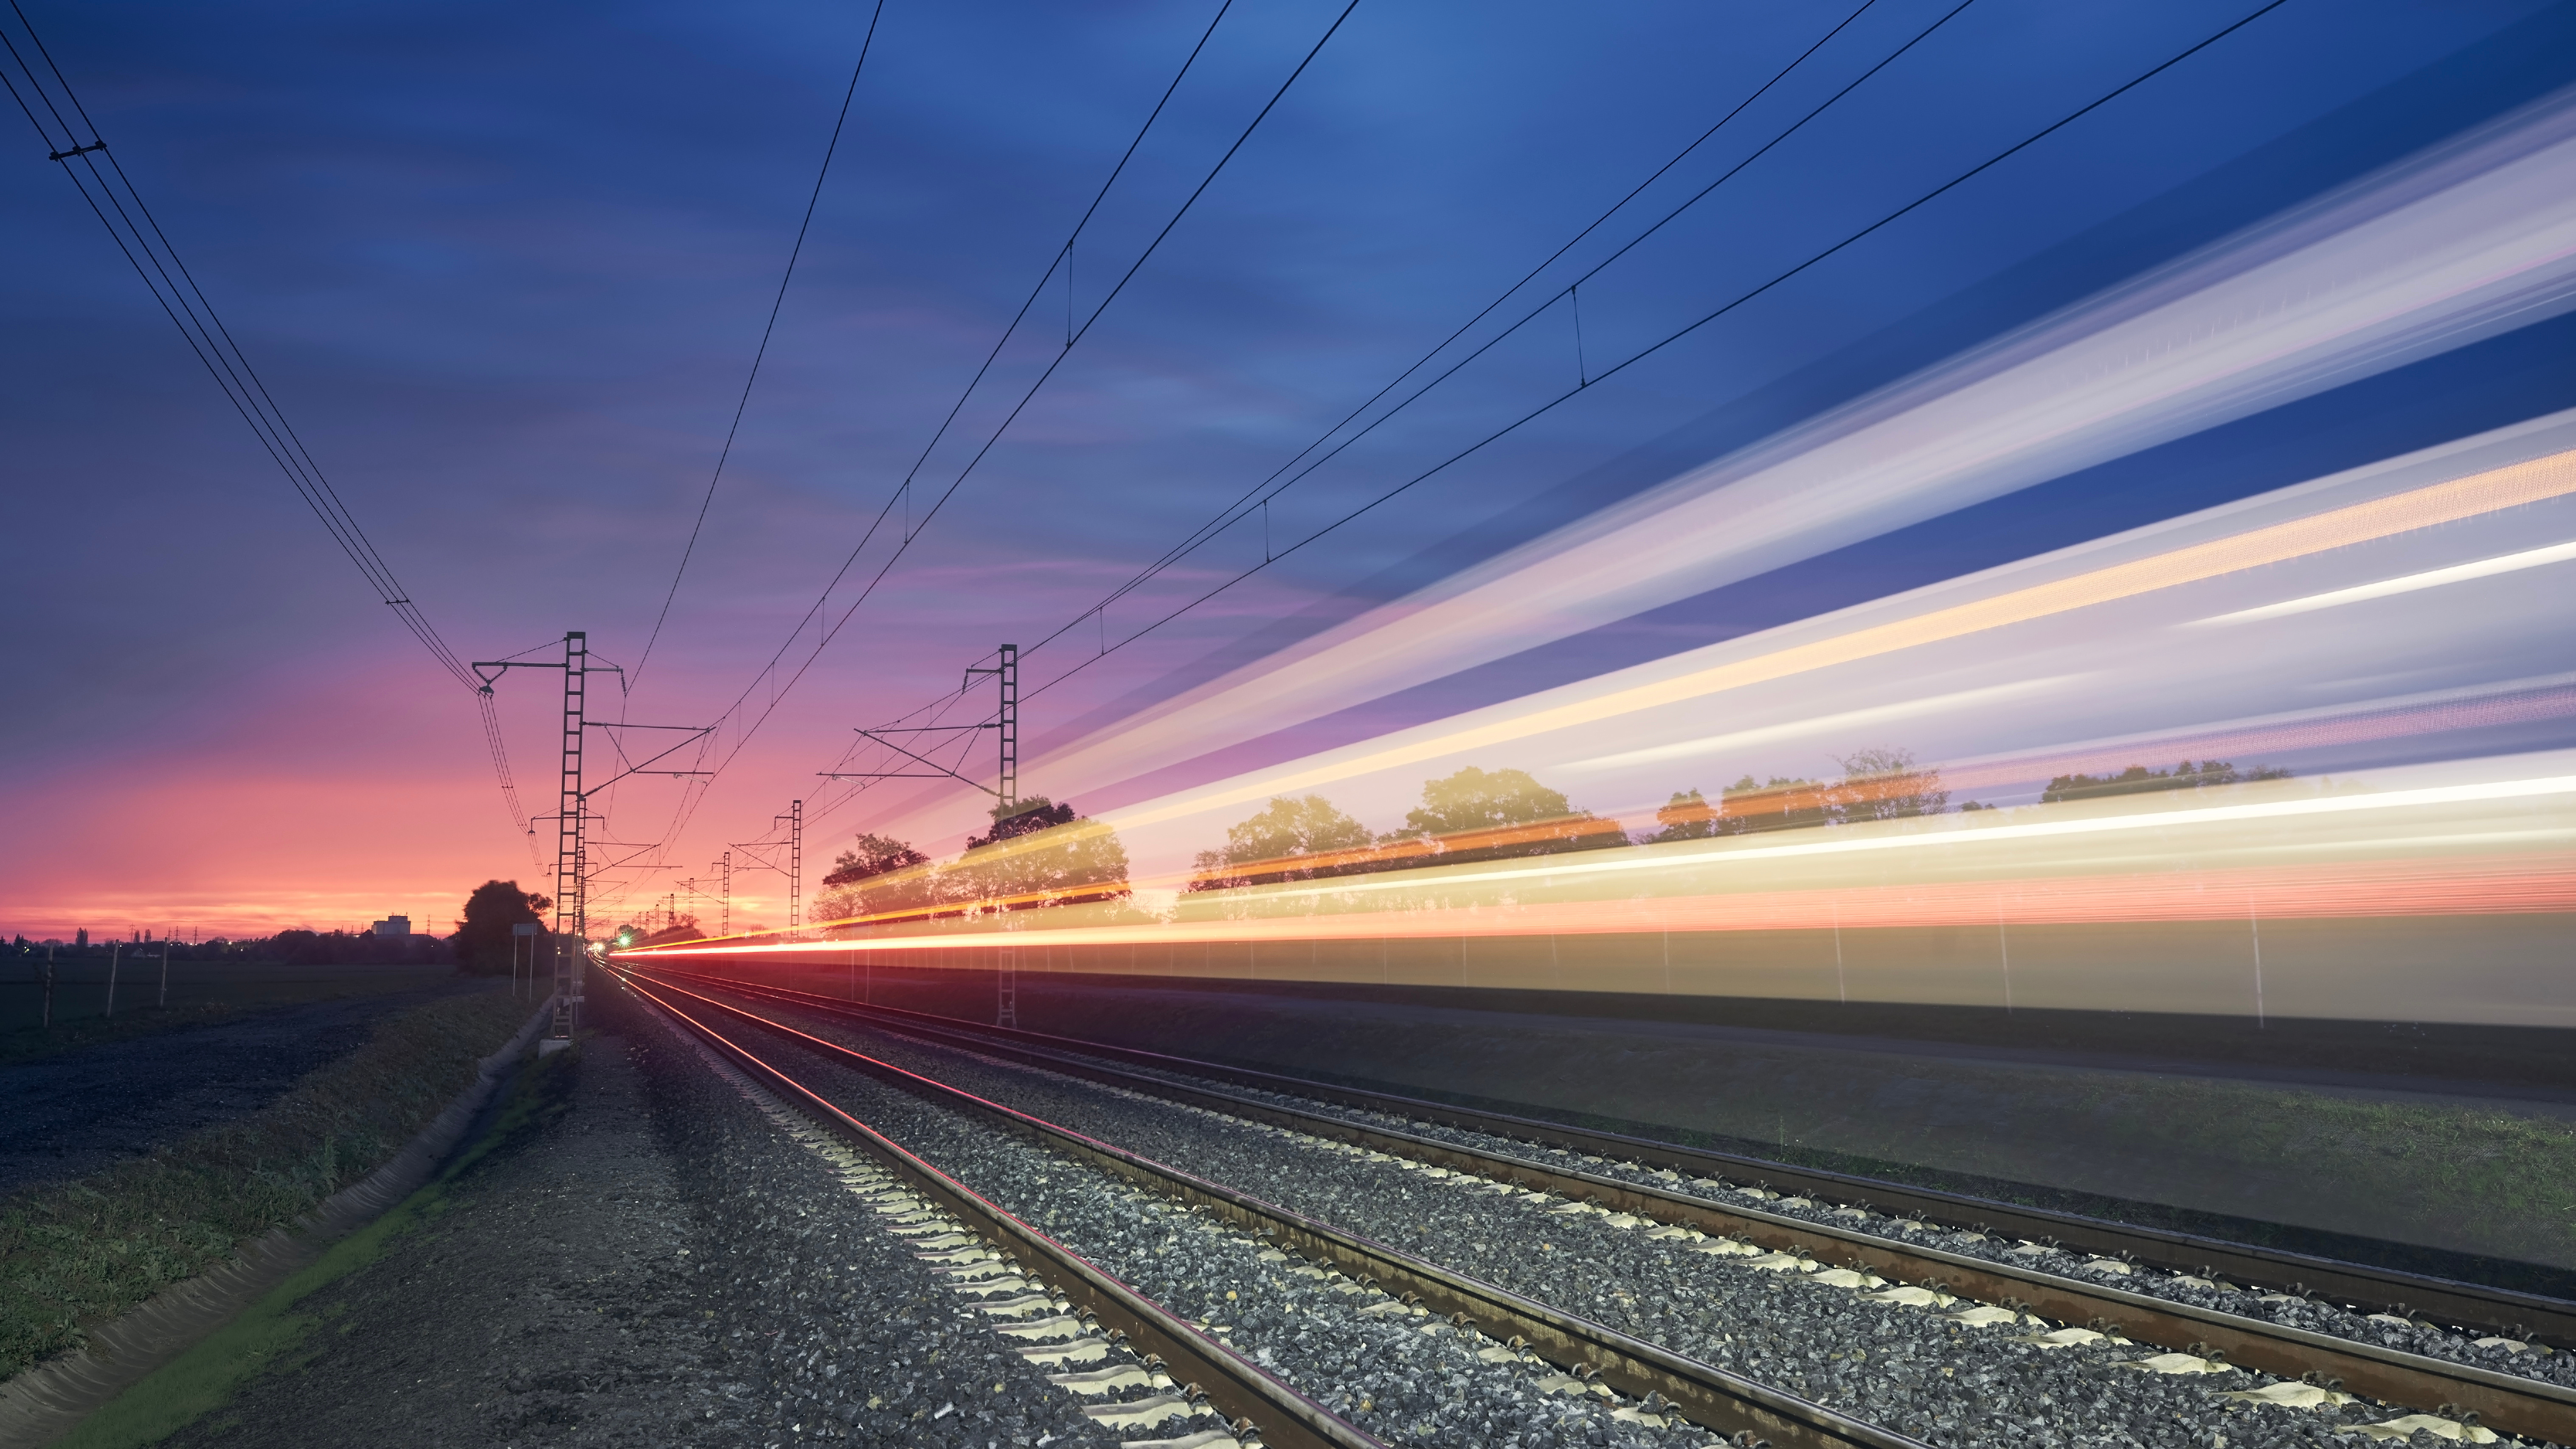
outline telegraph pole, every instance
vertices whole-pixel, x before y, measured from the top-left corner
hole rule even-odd
[[[730,936],[730,906],[732,870],[731,850],[722,853],[721,861],[722,881],[722,902],[719,935]]]

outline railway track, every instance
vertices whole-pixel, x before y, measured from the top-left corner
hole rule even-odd
[[[1037,1362],[1074,1368],[1108,1359],[1114,1343],[1132,1363],[1134,1381],[1113,1387],[1174,1388],[1180,1418],[1201,1403],[1234,1417],[1225,1430],[1202,1434],[1193,1449],[1210,1449],[1221,1440],[1242,1449],[1382,1449],[1383,1443],[1291,1389],[1189,1323],[1055,1244],[1050,1238],[831,1102],[715,1023],[702,997],[699,1012],[646,988],[637,993],[791,1110],[801,1114],[875,1166],[852,1173],[851,1183],[897,1231],[917,1231],[920,1254],[950,1275],[961,1294],[980,1298],[1002,1332],[1022,1341]]]
[[[2576,1350],[2576,1303],[2508,1289],[2377,1268],[2294,1252],[2132,1225],[1693,1148],[1688,1146],[1035,1032],[972,1023],[693,972],[662,972],[678,979],[699,981],[990,1051],[1021,1051],[1030,1063],[1083,1074],[1123,1065],[1132,1070],[1093,1079],[1185,1089],[1224,1084],[1256,1094],[1265,1105],[1324,1105],[1368,1118],[1390,1118],[1518,1144],[1557,1149],[1605,1163],[1632,1162],[1695,1181],[1758,1182],[1785,1198],[1868,1203],[1890,1219],[1979,1227],[1994,1237],[2056,1244],[2081,1253],[2339,1301],[2564,1350]]]
[[[1539,1378],[1540,1392],[1604,1400],[1608,1420],[1657,1428],[1687,1420],[1747,1444],[1924,1449],[1920,1441],[1713,1366],[1706,1365],[1254,1196],[788,1027],[703,993],[628,976],[638,993],[819,1123],[870,1156],[919,1196],[999,1247],[1028,1281],[1044,1281],[1074,1307],[1154,1354],[1157,1367],[1233,1420],[1227,1434],[1245,1445],[1375,1445],[1385,1442],[1288,1386],[1204,1325],[1147,1298],[841,1107],[729,1025],[794,1036],[801,1048],[1019,1136],[1257,1239],[1271,1260],[1329,1279],[1333,1291],[1366,1298],[1356,1312],[1386,1318],[1410,1332],[1447,1332],[1471,1347],[1483,1364],[1521,1369],[1541,1362],[1572,1371]]]
[[[1749,1204],[1707,1168],[1720,1160],[1747,1176],[1742,1159],[1366,1093],[1349,1092],[1148,1054],[988,1028],[691,973],[654,973],[910,1036],[1455,1174],[1518,1186],[1565,1202],[1794,1259],[1817,1271],[1891,1280],[1902,1287],[1993,1306],[2171,1350],[2198,1363],[2224,1362],[2416,1409],[2429,1427],[2471,1439],[2493,1429],[2562,1444],[2576,1441],[2576,1391],[2534,1378],[2317,1332],[1906,1239],[1933,1237],[1927,1208],[1904,1202],[1869,1230],[1789,1215],[1806,1203],[1776,1194]],[[2328,1263],[2344,1291],[2425,1293],[2426,1284],[2481,1312],[2566,1323],[2565,1304]],[[2140,1283],[2138,1248],[2203,1247],[2203,1240],[2143,1231],[2094,1248],[2128,1255],[2098,1259],[2104,1278]],[[2117,1225],[2015,1211],[2033,1226],[2075,1226],[2100,1240],[2126,1232]],[[1579,1348],[1515,1329],[1567,1367],[1591,1366]],[[1622,1386],[1690,1403],[1648,1376],[1627,1369]],[[1987,1208],[1974,1200],[1919,1193],[1944,1205],[1952,1221]],[[1806,1175],[1865,1192],[1886,1208],[1887,1185]],[[2301,1270],[2321,1261],[2255,1251],[2248,1258]]]

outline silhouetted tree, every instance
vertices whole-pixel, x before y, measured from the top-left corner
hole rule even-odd
[[[648,946],[701,939],[704,933],[693,913],[679,913],[671,924],[638,938],[634,944]]]
[[[538,923],[535,958],[530,957],[528,945],[516,945],[516,957],[523,964],[531,959],[549,959],[550,937],[542,925],[541,914],[553,904],[543,895],[522,890],[516,881],[488,880],[470,894],[453,940],[461,969],[477,974],[500,975],[510,972],[514,949],[513,926],[523,923]]]
[[[1114,829],[1080,815],[1069,803],[1057,804],[1041,796],[1022,801],[1007,814],[996,806],[994,824],[986,836],[970,837],[961,859],[938,872],[938,896],[944,904],[976,911],[1012,910],[1129,899],[1129,859]]]
[[[1192,891],[1216,890],[1252,884],[1311,879],[1377,868],[1369,852],[1374,840],[1366,827],[1319,796],[1311,794],[1294,799],[1274,796],[1260,812],[1229,828],[1225,847],[1196,853],[1196,875],[1187,888]]]
[[[1071,823],[1080,817],[1070,803],[1056,804],[1044,796],[1031,796],[1008,808],[997,805],[992,812],[995,823],[986,835],[980,837],[970,836],[965,843],[966,851],[971,851]]]
[[[380,938],[371,932],[319,931],[296,927],[270,937],[239,942],[210,942],[196,952],[194,959],[244,959],[298,965],[440,965],[455,960],[449,939],[422,934]],[[181,947],[178,959],[190,959],[191,952]],[[162,943],[155,943],[151,950],[167,949]]]
[[[1643,839],[1642,843],[1650,844],[1713,837],[1726,832],[1721,830],[1722,820],[1718,809],[1709,805],[1700,791],[1695,789],[1673,793],[1668,804],[1657,809],[1656,816],[1659,829]]]
[[[931,884],[927,873],[917,869],[929,864],[929,858],[907,842],[873,834],[861,834],[853,850],[842,852],[822,882],[826,892],[816,901],[815,920],[824,921],[919,908],[931,902]],[[888,875],[896,878],[871,886]]]
[[[2247,782],[2292,778],[2292,772],[2285,768],[2259,766],[2244,772],[2227,761],[2183,759],[2170,771],[2157,771],[2133,764],[2117,774],[2091,775],[2076,773],[2054,777],[2040,795],[2043,804],[2130,794],[2215,787]]]
[[[1919,766],[1910,751],[1888,748],[1862,750],[1839,761],[1846,774],[1832,793],[1831,807],[1837,823],[1859,823],[1942,814],[1948,809],[1949,792],[1941,785],[1939,768]]]
[[[856,848],[840,854],[821,884],[828,888],[845,886],[893,871],[927,863],[929,858],[907,842],[873,834],[862,834],[857,839]]]
[[[1408,812],[1405,825],[1381,838],[1386,843],[1418,843],[1445,861],[1503,858],[1622,846],[1631,843],[1617,823],[1574,808],[1563,794],[1543,786],[1525,771],[1510,768],[1490,772],[1471,766],[1423,785],[1421,806]]]
[[[1724,789],[1717,833],[1729,835],[1815,827],[1833,823],[1834,816],[1829,787],[1808,779],[1774,776],[1760,783],[1750,773]]]

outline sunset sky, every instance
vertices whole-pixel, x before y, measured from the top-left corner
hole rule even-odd
[[[595,680],[593,714],[719,728],[695,781],[637,780],[609,799],[604,835],[641,866],[604,886],[598,916],[626,917],[808,799],[808,891],[855,831],[891,828],[950,852],[975,818],[971,793],[908,781],[857,793],[815,775],[852,767],[852,733],[940,700],[1001,640],[1025,647],[1024,786],[1106,810],[1924,590],[2067,573],[2051,556],[2136,530],[2187,542],[2278,516],[2276,492],[2443,448],[2453,462],[2329,486],[2372,496],[2576,445],[2550,417],[2576,405],[2576,322],[2554,292],[2311,385],[2228,383],[2204,410],[1917,509],[1855,502],[1843,530],[1645,598],[1600,586],[1489,627],[1478,652],[1379,630],[1345,700],[1156,733],[1116,728],[1462,577],[1547,578],[1678,479],[1874,400],[1989,376],[2025,341],[2144,306],[2195,257],[2247,258],[2355,193],[2390,201],[2477,138],[2556,125],[2576,69],[2576,4],[2289,2],[1665,348],[1652,344],[2261,9],[2261,0],[1430,7],[1361,1],[1069,354],[1065,342],[1343,12],[1301,0],[1228,10],[1061,271],[870,543],[860,544],[1216,13],[1216,5],[886,5],[749,404],[658,641],[644,651],[715,468],[871,15],[867,6],[142,6],[115,1],[26,12],[244,351],[417,604],[465,658],[500,658],[579,630],[635,687]],[[496,785],[473,701],[395,622],[268,460],[22,118],[0,160],[0,506],[10,548],[0,934],[349,927],[397,910],[442,931],[486,877],[551,889]],[[1949,759],[2538,680],[2568,668],[2555,560],[2374,612],[2320,608],[2205,646],[2169,624],[2576,539],[2565,499],[2327,558],[2294,579],[2215,584],[2170,612],[1746,704],[1727,726],[1677,718],[1485,765],[1528,765],[1593,809],[1629,813],[1673,789],[1833,769],[1831,751],[1894,741]],[[1780,143],[1607,268],[1564,302],[1096,620],[1090,608],[1294,457],[1847,18],[1850,24],[1470,335],[1489,338],[1786,131]],[[554,676],[511,673],[496,693],[525,810],[552,810]],[[2564,709],[2536,707],[2484,736],[2297,759],[2307,769],[2568,745]],[[1316,531],[1586,377],[1640,359],[1340,529]],[[865,582],[1059,352],[1063,363],[862,603]],[[1075,667],[1289,542],[1305,545],[1131,645]],[[1619,775],[1598,760],[1733,730],[1726,747]],[[1891,701],[1979,691],[1954,723],[1884,713]],[[780,880],[744,872],[735,920],[779,918]],[[1395,824],[1405,777],[1342,800],[1375,827]],[[1046,770],[1111,737],[1136,742],[1125,764]],[[2086,707],[2040,709],[2053,680]]]

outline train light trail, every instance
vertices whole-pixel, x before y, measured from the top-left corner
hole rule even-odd
[[[2228,787],[2214,800],[2163,794],[1516,859],[1401,869],[1186,894],[1166,913],[1105,900],[1028,912],[1028,897],[949,902],[937,916],[852,922],[835,940],[700,942],[651,952],[658,956],[981,961],[1000,949],[1032,969],[1085,967],[1327,979],[1526,984],[1527,967],[1475,963],[1479,952],[1523,953],[1544,942],[1557,989],[1623,989],[1660,968],[1665,990],[1812,994],[1814,953],[1830,938],[1834,959],[1861,958],[1870,994],[1916,1000],[1983,999],[1945,958],[1991,952],[2008,1004],[2133,1010],[2141,950],[2151,959],[2182,939],[2249,951],[2271,922],[2273,995],[2314,1014],[2382,1019],[2576,1021],[2531,935],[2576,910],[2576,751],[2513,760],[2417,767],[2334,781],[2283,780]],[[2442,922],[2446,971],[2403,970],[2417,936],[2387,922]],[[2208,973],[2196,964],[2164,967],[2167,987]],[[1913,941],[1890,966],[1877,940]],[[2018,985],[2011,966],[2013,932],[2025,938]]]
[[[1634,713],[1893,654],[2576,494],[2576,451],[2564,451],[2063,577],[1877,622],[1835,621],[1775,632],[1815,636],[1746,656],[1739,645],[1723,645],[1597,679],[1321,757],[1107,814],[1113,826],[1131,828],[1327,786],[1339,780],[1452,757],[1597,724]],[[1877,610],[1846,611],[1867,618]]]
[[[2564,562],[2576,559],[2576,542],[2569,542],[2449,567],[2415,573],[2370,584],[2336,590],[2218,616],[2198,622],[2206,624],[2242,623],[2286,616]]]
[[[1161,762],[1177,739],[1203,750],[1331,713],[1452,670],[1487,662],[1765,571],[2552,315],[2576,303],[2576,104],[2561,96],[2037,324],[1745,450],[1181,696],[1117,728],[1043,754],[1031,768],[1063,792],[1092,791]]]

